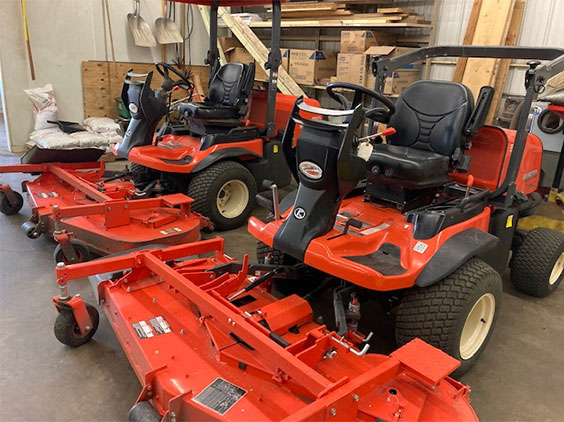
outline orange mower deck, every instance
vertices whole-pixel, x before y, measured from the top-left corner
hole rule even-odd
[[[155,243],[169,245],[192,242],[200,239],[200,230],[210,226],[210,221],[190,211],[192,199],[182,194],[176,194],[144,199],[133,199],[136,190],[132,182],[120,180],[104,182],[102,178],[105,170],[103,161],[92,163],[66,163],[24,164],[0,167],[0,173],[9,173],[20,172],[40,174],[34,181],[24,182],[22,189],[27,192],[29,204],[32,210],[30,222],[23,224],[29,237],[35,238],[44,233],[54,236],[64,250],[67,245],[79,243],[89,251],[104,255],[128,250]],[[14,194],[10,187],[4,185],[2,189],[5,195]],[[79,262],[81,257],[77,257],[77,261],[65,260],[69,262]]]
[[[57,279],[62,293],[53,300],[60,313],[73,311],[78,329],[88,340],[93,334],[93,323],[81,298],[68,296],[68,282],[73,279],[106,273],[114,276],[101,276],[97,288],[100,302],[142,386],[137,405],[150,403],[156,415],[154,420],[349,420],[465,420],[478,420],[469,403],[469,388],[447,376],[460,365],[455,359],[419,340],[415,340],[387,356],[367,353],[360,333],[348,333],[344,338],[312,321],[311,306],[302,298],[292,295],[279,300],[270,294],[270,280],[231,301],[229,297],[256,279],[257,270],[249,267],[247,256],[241,265],[223,253],[223,239],[215,239],[159,250],[150,250],[69,266],[58,264]]]

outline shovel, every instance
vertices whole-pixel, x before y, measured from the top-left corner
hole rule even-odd
[[[174,14],[174,10],[170,2],[167,2],[165,10],[165,16],[158,18],[155,22],[156,32],[156,36],[159,43],[162,44],[183,43],[183,39],[175,22],[171,19]]]
[[[129,13],[127,16],[128,21],[134,41],[135,45],[145,47],[152,47],[156,46],[156,42],[153,34],[150,27],[144,20],[140,15],[140,0],[135,0],[135,8],[134,13]]]

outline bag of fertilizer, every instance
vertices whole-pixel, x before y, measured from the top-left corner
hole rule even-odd
[[[86,128],[91,130],[91,131],[99,133],[104,132],[115,131],[120,134],[121,130],[120,125],[110,118],[104,117],[91,117],[85,119],[83,123]]]
[[[52,127],[56,127],[56,124],[48,123],[48,121],[56,121],[58,120],[56,103],[52,84],[48,84],[43,87],[24,90],[32,104],[34,112],[34,122],[35,120],[34,129],[35,131]]]

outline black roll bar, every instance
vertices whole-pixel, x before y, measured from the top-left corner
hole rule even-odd
[[[385,59],[375,56],[372,61],[372,71],[375,78],[375,91],[383,92],[386,77],[392,71],[418,61],[436,57],[464,57],[510,59],[542,60],[549,61],[542,66],[535,62],[529,64],[529,68],[526,73],[525,82],[526,94],[517,124],[515,141],[505,179],[499,187],[491,194],[490,198],[495,198],[507,193],[505,204],[511,205],[516,189],[515,182],[522,159],[528,134],[526,129],[529,111],[533,102],[539,94],[543,92],[546,82],[552,77],[559,73],[564,71],[564,49],[558,48],[525,47],[503,46],[435,46],[419,49],[400,56]]]
[[[272,138],[275,134],[275,126],[274,121],[276,106],[276,100],[278,80],[278,70],[281,63],[280,38],[281,36],[281,5],[280,0],[272,0],[272,21],[271,42],[271,46],[267,61],[265,64],[265,69],[269,71],[269,77],[267,103],[267,107],[265,125],[265,135]]]

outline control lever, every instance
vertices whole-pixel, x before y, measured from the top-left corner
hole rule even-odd
[[[262,183],[263,187],[271,190],[272,194],[272,199],[274,211],[274,217],[275,221],[279,220],[280,218],[279,196],[278,189],[277,185],[273,182],[269,180],[265,179]]]
[[[467,179],[467,185],[465,194],[465,198],[469,196],[470,192],[471,189],[474,183],[474,177],[473,175],[469,175]]]
[[[373,138],[374,138],[382,136],[390,136],[396,134],[396,129],[392,127],[388,127],[390,128],[387,128],[381,132],[370,135],[360,138],[358,138],[357,142],[362,142],[369,141]]]

